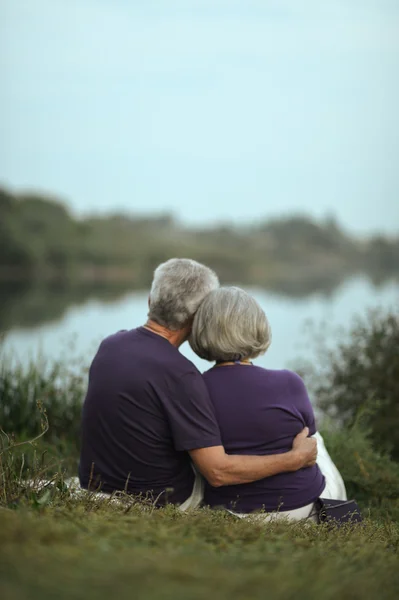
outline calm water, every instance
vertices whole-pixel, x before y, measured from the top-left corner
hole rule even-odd
[[[318,292],[304,298],[291,298],[279,295],[257,288],[248,288],[264,309],[271,324],[273,336],[272,344],[266,355],[255,361],[260,365],[272,368],[280,368],[290,366],[297,358],[308,358],[312,356],[310,340],[311,336],[307,328],[308,323],[321,324],[330,342],[333,338],[331,331],[340,326],[347,327],[355,314],[364,314],[369,307],[399,307],[399,285],[390,281],[376,288],[367,278],[357,277],[344,283],[329,296]],[[40,351],[46,358],[81,357],[83,362],[89,364],[100,340],[104,337],[118,330],[136,327],[145,322],[147,309],[147,292],[142,291],[125,295],[116,300],[88,300],[77,306],[70,306],[65,309],[62,315],[44,323],[42,318],[28,327],[14,325],[5,337],[5,349],[12,350],[16,357],[23,362]],[[202,371],[209,365],[195,356],[187,344],[182,347],[182,352],[194,362]],[[40,307],[39,315],[44,315],[46,304]]]

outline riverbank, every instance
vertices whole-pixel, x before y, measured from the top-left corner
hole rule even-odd
[[[91,600],[108,597],[131,600],[210,600],[262,600],[266,597],[275,600],[340,600],[395,599],[399,585],[399,526],[393,522],[367,520],[361,527],[332,530],[324,526],[288,525],[281,523],[264,526],[240,521],[228,514],[202,509],[183,516],[171,506],[164,510],[146,511],[137,506],[121,508],[89,501],[74,502],[63,500],[48,506],[39,506],[7,512],[0,510],[0,595],[8,600]]]
[[[0,375],[0,514],[0,596],[9,600],[89,600],[113,595],[120,600],[135,598],[142,600],[262,600],[267,597],[277,600],[367,600],[396,598],[399,585],[399,463],[397,459],[397,422],[394,410],[397,406],[399,320],[396,313],[368,315],[356,323],[309,381],[317,389],[320,399],[328,390],[329,408],[341,407],[340,418],[324,422],[322,430],[328,450],[345,480],[348,496],[357,500],[365,519],[363,524],[338,528],[302,523],[258,523],[239,520],[229,513],[202,508],[184,515],[172,506],[157,510],[151,503],[125,497],[119,505],[86,492],[78,498],[71,493],[64,479],[77,473],[81,407],[86,385],[86,369],[70,361],[50,363],[31,362],[28,370],[13,366],[3,357]],[[43,489],[43,480],[53,483]]]
[[[9,600],[90,600],[112,596],[122,600],[192,600],[263,600],[266,595],[274,600],[367,600],[396,598],[399,580],[399,468],[372,448],[366,436],[358,430],[330,432],[328,445],[345,478],[350,496],[356,495],[366,520],[362,524],[336,529],[324,525],[273,523],[265,525],[240,520],[226,512],[202,508],[183,515],[173,505],[160,510],[127,497],[119,505],[87,493],[79,498],[72,496],[63,482],[62,471],[66,463],[56,461],[72,450],[66,446],[46,447],[40,444],[14,447],[11,455],[1,450],[0,506],[0,596]],[[21,455],[25,455],[26,476],[52,477],[54,486],[44,489],[20,479]]]

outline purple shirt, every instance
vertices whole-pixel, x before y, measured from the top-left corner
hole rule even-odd
[[[149,495],[155,500],[160,494],[159,503],[169,502],[181,503],[191,495],[194,478],[188,450],[221,445],[220,433],[210,399],[203,378],[195,366],[164,338],[140,326],[134,330],[120,332],[107,338],[102,342],[90,368],[88,391],[83,407],[82,426],[82,442],[79,475],[82,487],[89,487],[107,492],[126,489],[129,493]],[[172,492],[164,492],[168,488],[173,488]]]
[[[310,428],[310,436],[316,432],[314,413],[304,383],[298,375],[287,370],[273,371],[254,366],[234,365],[228,365],[211,368],[203,376],[216,412],[224,446],[228,454],[268,455],[290,451],[294,437],[306,426]],[[325,488],[325,480],[317,465],[294,472],[283,473],[251,483],[214,488],[207,484],[205,490],[205,504],[212,506],[222,506],[240,512],[246,513],[263,508],[268,511],[279,509],[283,511],[302,507],[316,500]]]

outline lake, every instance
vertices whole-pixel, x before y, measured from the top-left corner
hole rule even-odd
[[[101,339],[121,329],[129,329],[143,324],[146,320],[148,291],[136,291],[113,298],[91,297],[65,305],[62,310],[54,312],[50,297],[43,294],[26,300],[22,292],[13,299],[8,298],[8,313],[2,315],[2,328],[6,330],[5,349],[12,352],[16,359],[23,363],[40,352],[44,357],[50,359],[80,357],[83,364],[89,364]],[[266,355],[254,361],[259,365],[271,368],[285,368],[291,366],[298,359],[312,359],[314,349],[311,332],[307,329],[310,323],[316,325],[326,336],[329,342],[333,342],[334,332],[339,327],[347,328],[355,315],[364,315],[369,307],[399,308],[399,283],[390,281],[375,287],[367,277],[359,276],[346,281],[329,293],[317,291],[305,297],[290,297],[258,288],[247,288],[256,298],[266,312],[272,328],[272,343]],[[195,356],[187,343],[180,350],[202,370],[208,368],[209,364]],[[19,316],[12,318],[19,303],[21,307]],[[35,316],[27,318],[29,311]],[[45,314],[47,305],[49,314]]]

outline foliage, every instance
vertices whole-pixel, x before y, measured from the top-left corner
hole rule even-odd
[[[347,489],[348,497],[356,499],[364,512],[370,511],[372,515],[377,515],[381,518],[386,517],[394,519],[399,523],[399,464],[387,454],[377,449],[373,444],[370,433],[360,418],[353,426],[336,428],[331,425],[323,431],[324,440],[330,454],[343,477]]]
[[[183,227],[169,215],[161,215],[150,218],[124,215],[94,216],[78,219],[71,215],[59,200],[33,194],[14,195],[0,188],[0,281],[10,282],[33,281],[50,281],[63,284],[104,282],[115,284],[124,282],[136,287],[149,285],[153,269],[161,262],[173,256],[187,256],[208,264],[216,270],[224,282],[267,285],[277,288],[288,285],[291,293],[302,294],[313,288],[330,289],[349,274],[362,269],[374,277],[376,272],[383,272],[385,278],[395,274],[399,255],[399,243],[397,239],[375,238],[365,242],[351,238],[331,218],[319,223],[301,215],[248,227],[218,226],[212,229],[188,229]]]
[[[13,364],[11,357],[4,356],[0,369],[0,428],[20,441],[30,439],[36,436],[40,430],[44,411],[51,426],[45,440],[47,446],[60,452],[66,449],[70,452],[74,450],[75,456],[79,447],[81,407],[85,391],[86,371],[78,361],[61,361],[47,362],[40,358],[36,361],[32,359],[26,368],[19,364]],[[38,402],[43,409],[38,411]]]
[[[311,365],[302,369],[317,404],[325,413],[337,419],[346,426],[351,426],[360,418],[370,433],[376,447],[390,452],[395,459],[399,459],[399,312],[370,311],[366,316],[356,318],[349,332],[343,333],[337,347],[329,349],[322,340],[317,350],[318,358]]]

